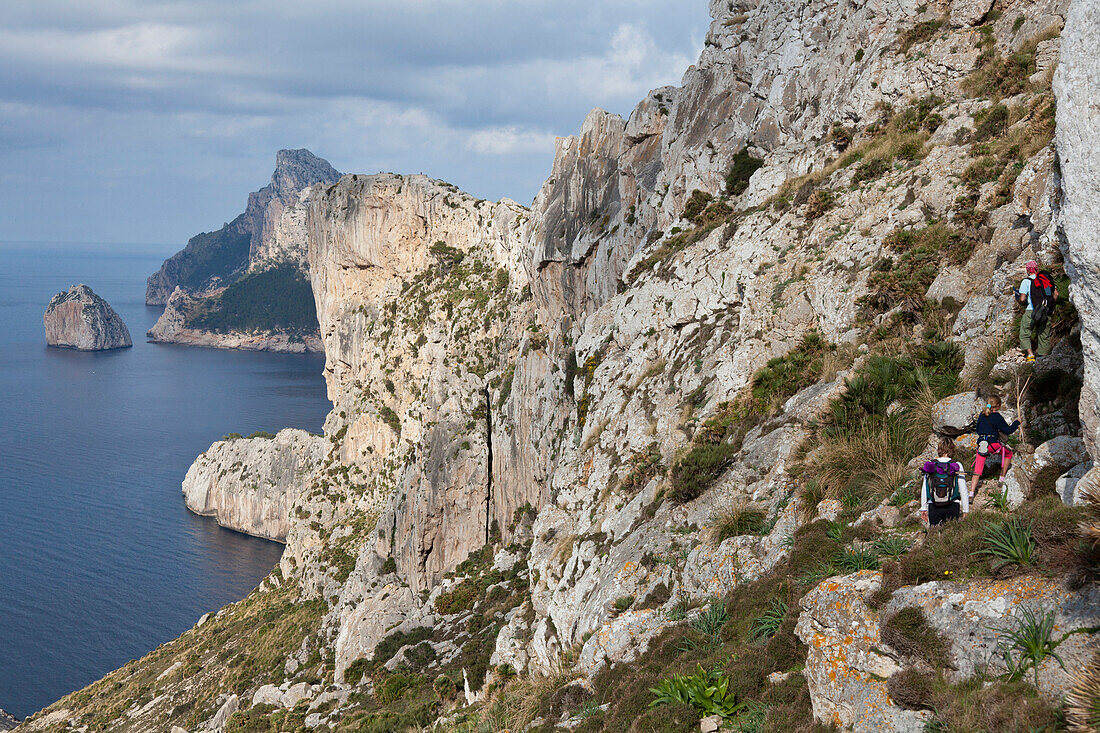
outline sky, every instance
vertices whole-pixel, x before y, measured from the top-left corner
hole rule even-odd
[[[125,242],[182,245],[192,234],[216,229],[242,211],[249,193],[268,183],[277,149],[307,147],[345,173],[425,173],[451,182],[482,198],[510,197],[527,205],[550,172],[556,136],[576,133],[589,109],[600,107],[626,116],[651,88],[678,83],[702,47],[709,19],[704,0],[181,0],[0,0],[0,241]]]

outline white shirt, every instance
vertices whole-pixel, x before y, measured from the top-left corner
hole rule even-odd
[[[1026,310],[1032,310],[1031,286],[1034,276],[1030,275],[1022,280],[1018,289],[1019,293],[1022,295],[1026,295],[1027,299],[1027,303]]]

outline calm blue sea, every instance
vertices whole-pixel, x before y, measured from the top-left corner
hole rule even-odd
[[[232,352],[146,343],[144,335],[161,311],[144,305],[144,283],[171,248],[0,243],[0,707],[22,718],[181,633],[206,612],[245,596],[280,558],[281,545],[220,529],[214,521],[187,513],[180,492],[181,481],[192,460],[223,434],[297,427],[319,432],[329,407],[322,375],[323,357]],[[45,348],[42,315],[52,295],[80,281],[114,306],[128,325],[134,348],[97,354]]]

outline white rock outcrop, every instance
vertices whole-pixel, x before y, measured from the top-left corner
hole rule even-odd
[[[79,284],[71,287],[67,292],[59,293],[52,298],[43,317],[47,344],[53,347],[66,348],[84,351],[98,351],[132,347],[132,342],[127,326],[108,303],[92,291],[87,285]]]
[[[290,511],[304,490],[324,455],[325,439],[302,430],[286,429],[271,437],[238,438],[218,441],[196,459],[185,476],[182,489],[187,509],[201,515],[215,517],[220,525],[245,533],[281,542],[286,542]]]
[[[1081,396],[1080,413],[1085,429],[1084,436],[1093,460],[1100,459],[1100,144],[1100,56],[1095,52],[1100,46],[1100,4],[1094,0],[1076,0],[1070,4],[1061,39],[1060,61],[1054,75],[1053,86],[1058,102],[1056,140],[1062,187],[1061,217],[1067,270],[1073,282],[1070,294],[1081,318],[1081,339],[1084,356],[1084,385]]]

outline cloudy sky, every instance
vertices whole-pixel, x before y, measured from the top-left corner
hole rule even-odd
[[[279,147],[307,147],[343,172],[424,172],[453,182],[482,198],[508,196],[529,203],[552,163],[554,136],[575,133],[588,110],[596,106],[626,115],[651,87],[676,83],[699,53],[708,21],[706,0],[220,0],[9,0],[0,15],[0,240],[181,243],[197,231],[217,228],[242,210],[248,193],[267,183]]]

